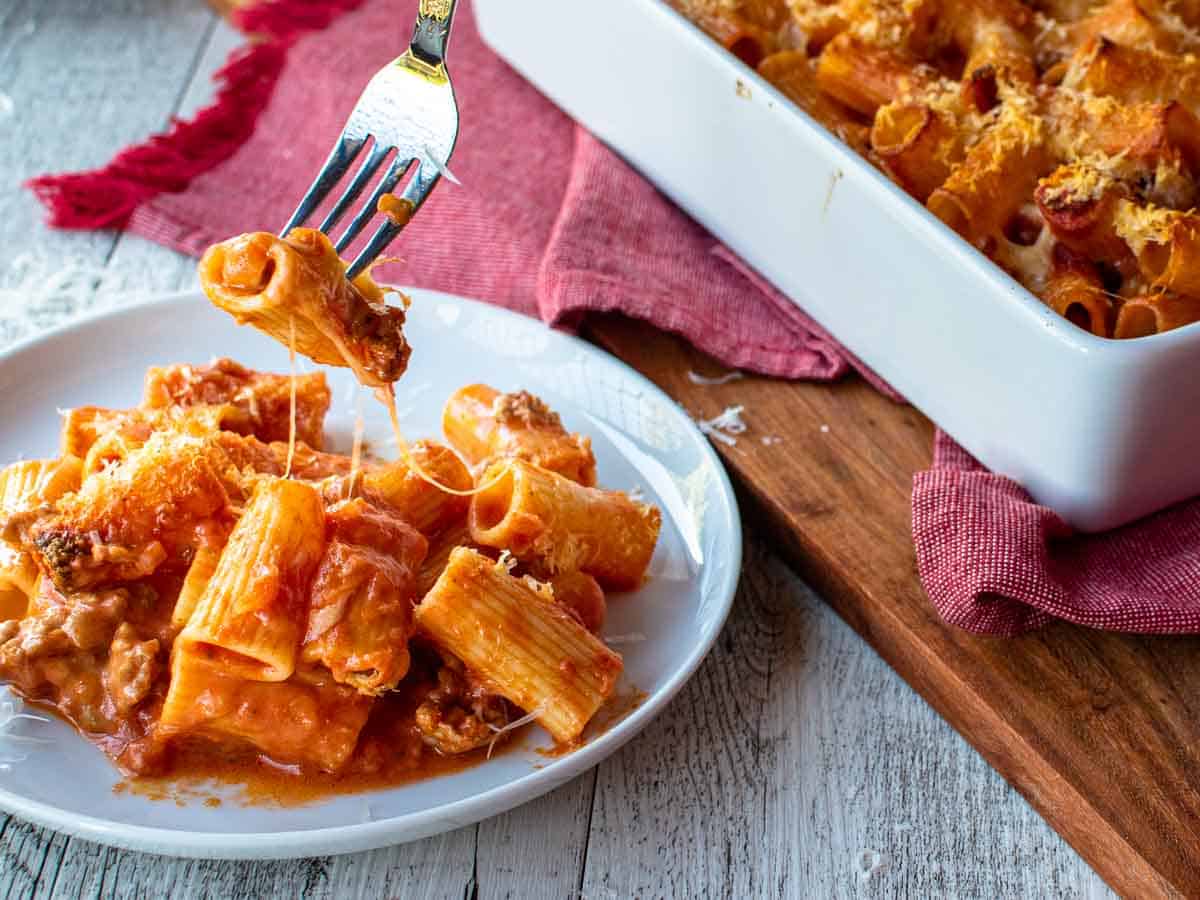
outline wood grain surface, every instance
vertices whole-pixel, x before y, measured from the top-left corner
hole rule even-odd
[[[499,817],[425,841],[346,857],[238,863],[172,859],[116,850],[65,837],[0,814],[0,897],[345,898],[408,897],[464,898],[769,897],[1110,897],[1103,880],[768,547],[756,508],[746,504],[747,547],[742,583],[729,624],[710,656],[665,713],[614,757],[551,794]],[[191,112],[210,95],[210,76],[240,39],[198,0],[0,0],[0,344],[13,338],[8,322],[28,333],[79,311],[193,286],[195,262],[135,238],[108,233],[58,233],[41,227],[42,211],[18,183],[39,172],[100,164],[119,148]],[[783,469],[804,452],[839,458],[841,431],[857,423],[854,412],[830,423],[762,462]],[[711,416],[725,396],[689,392],[677,396]],[[54,286],[55,276],[68,266],[81,267],[83,284]],[[832,497],[807,502],[812,516],[835,516]],[[802,468],[789,481],[802,499],[807,476]],[[925,453],[926,441],[915,437],[906,446]],[[765,423],[748,409],[755,435]]]
[[[688,372],[717,372],[710,360],[676,339],[625,319],[596,322],[591,333],[601,344],[650,377],[701,420],[740,404],[748,429],[733,446],[717,445],[749,501],[746,514],[772,535],[797,569],[879,653],[989,760],[1118,891],[1133,896],[1200,895],[1200,638],[1116,636],[1062,624],[1016,640],[980,638],[942,623],[917,580],[910,526],[911,475],[929,464],[933,427],[915,409],[890,402],[856,378],[831,387],[748,378],[721,385],[696,385]]]

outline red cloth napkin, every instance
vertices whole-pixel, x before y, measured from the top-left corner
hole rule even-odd
[[[1060,619],[1098,629],[1147,633],[1200,633],[1200,501],[1189,501],[1101,535],[1077,535],[1053,510],[1036,504],[1018,483],[987,470],[940,430],[935,441],[933,468],[913,477],[912,524],[920,576],[930,597],[946,621],[975,632],[1010,637]]]
[[[599,142],[567,118],[481,43],[470,8],[459,11],[449,57],[461,109],[461,136],[451,167],[463,186],[444,182],[391,251],[403,259],[381,272],[389,280],[486,299],[568,327],[590,311],[619,311],[676,332],[728,365],[776,376],[830,380],[856,368],[881,391],[897,396],[793,304],[764,282]],[[282,227],[370,75],[407,43],[416,0],[273,0],[250,9],[242,24],[265,39],[236,55],[221,74],[218,101],[190,122],[175,123],[170,133],[123,152],[101,171],[38,179],[33,186],[54,211],[55,224],[78,227],[121,226],[195,256],[208,245],[238,232]],[[939,435],[934,469],[915,477],[913,523],[921,578],[946,620],[984,634],[1014,634],[1058,617],[1094,627],[1136,631],[1200,631],[1200,553],[1200,506],[1182,507],[1105,536],[1074,538],[1054,513],[1034,505],[1017,485],[983,470],[945,437]]]

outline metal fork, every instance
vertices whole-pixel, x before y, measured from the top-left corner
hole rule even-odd
[[[456,143],[459,121],[454,93],[445,64],[445,51],[457,0],[421,0],[411,45],[402,55],[375,74],[360,97],[327,160],[282,231],[283,236],[302,223],[314,212],[355,161],[371,136],[375,141],[349,185],[318,227],[332,239],[331,231],[378,172],[392,149],[396,154],[372,194],[334,244],[340,255],[379,211],[379,199],[392,192],[414,163],[417,168],[400,197],[399,220],[389,215],[347,269],[347,277],[352,279],[366,268],[395,238],[428,197],[444,172]]]

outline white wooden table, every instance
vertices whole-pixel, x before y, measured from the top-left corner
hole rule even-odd
[[[436,838],[366,854],[286,862],[237,863],[178,860],[107,849],[0,816],[0,891],[6,897],[420,897],[835,896],[1108,897],[1106,886],[1003,780],[757,539],[749,522],[743,582],[730,623],[703,667],[665,714],[615,757],[553,793],[508,814]],[[190,286],[195,262],[133,237],[104,233],[54,233],[43,227],[41,209],[18,184],[34,174],[93,166],[206,100],[210,76],[238,39],[198,0],[0,0],[0,346],[84,309]]]

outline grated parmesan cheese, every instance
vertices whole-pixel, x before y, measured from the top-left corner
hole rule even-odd
[[[729,446],[735,446],[737,442],[737,436],[747,431],[747,425],[741,417],[744,407],[739,405],[728,407],[717,416],[706,420],[697,420],[697,426],[702,433]]]
[[[489,722],[484,723],[495,733],[489,742],[486,759],[490,759],[496,743],[504,734],[520,728],[534,721],[544,710],[540,707],[533,711],[499,728],[493,725]]]
[[[1172,231],[1181,214],[1175,211],[1164,209],[1151,205],[1142,206],[1122,199],[1118,205],[1114,221],[1116,233],[1126,242],[1134,253],[1139,256],[1144,252],[1147,244],[1170,244]]]
[[[720,376],[712,377],[702,375],[692,370],[688,370],[687,375],[690,382],[697,385],[708,386],[722,385],[745,377],[741,371],[732,371]]]

